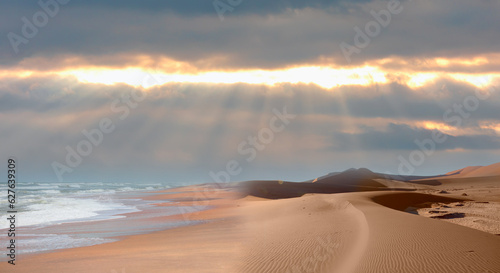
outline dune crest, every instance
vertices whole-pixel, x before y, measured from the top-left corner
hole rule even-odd
[[[486,166],[471,166],[467,167],[451,172],[447,173],[447,176],[450,177],[454,178],[477,177],[496,176],[500,176],[500,162],[498,163],[493,164]]]
[[[465,168],[446,175],[427,177],[383,175],[366,169],[352,169],[323,176],[304,182],[262,181],[249,181],[222,187],[210,184],[172,189],[150,197],[156,200],[170,200],[158,207],[186,206],[203,203],[210,209],[197,212],[161,217],[157,221],[178,220],[182,217],[207,221],[207,223],[129,237],[112,243],[24,257],[14,269],[0,263],[0,269],[15,272],[98,272],[108,273],[124,267],[126,273],[141,272],[179,272],[302,273],[309,272],[328,273],[332,272],[349,273],[413,273],[500,272],[500,236],[496,235],[500,221],[500,176],[496,176],[500,163],[488,166]]]
[[[471,225],[456,224],[449,218],[464,218],[485,206],[467,205],[464,212],[457,212],[452,215],[444,214],[431,218],[409,213],[419,208],[428,211],[437,204],[460,204],[473,198],[480,200],[491,199],[500,198],[500,186],[496,177],[500,163],[484,167],[470,167],[440,176],[422,177],[404,177],[374,173],[366,169],[350,169],[343,172],[331,173],[313,180],[300,183],[287,182],[275,188],[273,181],[248,182],[248,194],[266,198],[270,200],[259,204],[262,211],[272,208],[274,212],[268,215],[272,221],[274,227],[286,227],[286,232],[276,232],[273,236],[263,235],[267,229],[261,229],[257,234],[256,243],[247,262],[244,272],[406,272],[410,273],[431,272],[500,272],[500,236],[486,233]],[[316,260],[316,266],[310,264],[314,259],[308,256],[309,251],[291,253],[291,259],[283,258],[278,261],[264,258],[297,246],[302,249],[306,249],[300,243],[294,244],[296,234],[300,234],[302,240],[311,242],[313,237],[329,235],[319,232],[326,222],[334,230],[349,229],[356,232],[354,237],[343,235],[333,244],[349,244],[352,248],[341,253],[333,252],[327,262]],[[313,210],[311,218],[301,218],[302,212],[299,206],[305,203],[323,207],[320,214]],[[491,210],[478,220],[488,219],[490,227],[500,216],[499,211]],[[350,205],[342,210],[335,207],[318,205],[325,202],[333,202],[339,204],[345,202]],[[295,267],[295,271],[291,270],[295,264],[304,259],[308,259],[309,267]],[[331,218],[336,219],[347,225],[340,225]],[[296,196],[290,196],[289,191],[295,192]],[[317,188],[307,188],[313,184]],[[476,211],[466,210],[470,207]],[[287,244],[287,238],[292,241]]]

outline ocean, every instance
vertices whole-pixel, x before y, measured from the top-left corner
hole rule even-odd
[[[183,208],[175,207],[163,207],[153,206],[159,201],[149,201],[142,198],[156,194],[154,191],[169,189],[169,185],[164,184],[118,183],[25,183],[17,182],[16,187],[16,235],[17,251],[19,255],[43,252],[59,249],[87,246],[115,241],[124,236],[151,232],[196,223],[192,221],[158,221],[154,218],[182,213]],[[0,199],[1,214],[0,219],[0,246],[7,246],[9,239],[7,235],[9,227],[8,215],[7,187],[6,183],[1,183],[0,191],[5,193],[5,197]],[[2,254],[1,261],[8,260]]]

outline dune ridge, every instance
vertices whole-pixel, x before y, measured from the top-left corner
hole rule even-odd
[[[466,168],[465,176],[456,176],[458,172],[428,177],[399,177],[374,173],[366,169],[351,169],[344,172],[333,173],[308,181],[300,183],[265,181],[247,182],[247,194],[267,198],[260,206],[279,211],[281,207],[293,208],[306,201],[312,208],[323,202],[349,203],[349,208],[331,210],[318,217],[333,216],[348,226],[340,226],[334,221],[329,224],[335,229],[347,228],[355,232],[355,236],[342,236],[337,243],[348,244],[353,248],[341,254],[332,252],[327,264],[320,259],[316,260],[318,267],[309,267],[315,270],[287,270],[286,262],[282,261],[278,267],[273,260],[261,259],[277,252],[276,245],[282,245],[281,249],[288,249],[299,245],[281,243],[288,238],[294,238],[289,234],[309,234],[307,241],[313,241],[312,230],[319,230],[316,218],[303,219],[299,217],[293,221],[281,221],[283,214],[269,212],[278,226],[287,226],[287,232],[270,236],[265,229],[260,229],[256,245],[265,246],[260,248],[256,247],[244,255],[247,265],[243,272],[412,272],[500,272],[500,237],[475,229],[473,225],[463,226],[437,219],[428,218],[409,213],[410,209],[433,207],[437,204],[463,203],[475,199],[496,201],[500,196],[500,180],[494,175],[500,175],[496,163],[491,166]],[[305,257],[299,252],[288,254],[292,261],[299,261]],[[298,215],[298,209],[291,209],[286,215]],[[500,216],[498,211],[488,211],[497,215],[490,219]],[[346,219],[358,219],[358,225]],[[366,230],[359,229],[361,221]],[[468,217],[472,212],[468,210],[464,217]],[[267,246],[263,241],[272,242]],[[471,176],[474,172],[478,177]],[[393,178],[405,178],[400,180]]]
[[[23,257],[19,261],[19,265],[13,268],[0,263],[0,271],[17,272],[145,272],[200,272],[281,273],[330,272],[349,273],[396,272],[411,273],[500,272],[500,236],[481,231],[485,220],[490,226],[500,220],[500,174],[497,163],[491,166],[466,168],[444,175],[425,177],[406,177],[374,173],[367,169],[352,169],[323,176],[305,182],[265,181],[248,181],[223,187],[209,184],[169,190],[146,198],[169,201],[156,206],[188,206],[192,204],[203,204],[206,210],[159,218],[158,221],[189,219],[208,221],[203,224],[132,236],[117,242]],[[440,211],[427,214],[442,217],[423,217],[418,211]],[[445,210],[451,210],[453,215],[447,218]]]
[[[374,192],[327,194],[309,194],[296,198],[258,202],[256,207],[248,206],[260,217],[246,221],[260,227],[253,226],[256,236],[251,247],[244,253],[245,261],[239,272],[416,272],[500,272],[500,238],[480,231],[403,212],[409,206],[432,202],[455,202],[464,200],[449,197],[396,191],[391,193],[383,192]],[[312,257],[307,253],[312,253],[318,236],[325,238],[334,231],[339,232],[347,230],[354,233],[342,233],[330,243],[346,251],[321,252]],[[308,260],[303,267],[296,266],[304,259]],[[305,213],[314,215],[306,217]],[[304,204],[307,210],[301,209]]]
[[[240,272],[333,272],[354,272],[355,266],[362,257],[357,254],[363,252],[368,238],[368,228],[364,214],[346,200],[340,199],[332,195],[321,195],[311,194],[300,198],[273,200],[249,203],[246,207],[244,213],[247,217],[246,221],[250,239],[243,254],[244,259],[239,267]]]
[[[451,172],[447,173],[447,178],[456,178],[475,177],[496,176],[500,176],[500,162],[498,163],[493,164],[486,166],[471,166],[467,167]]]
[[[396,193],[377,193],[361,194],[352,201],[354,205],[360,206],[366,215],[370,230],[370,243],[362,261],[358,268],[358,272],[500,272],[500,238],[480,231],[438,220],[426,218],[410,214],[393,208],[401,209],[416,203],[435,202],[451,202],[450,198],[416,193]]]

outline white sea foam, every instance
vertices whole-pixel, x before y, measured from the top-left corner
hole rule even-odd
[[[93,233],[89,227],[102,231],[108,228],[108,223],[100,220],[120,218],[121,223],[127,223],[126,214],[150,208],[151,201],[137,199],[137,194],[142,191],[144,192],[169,188],[171,186],[157,183],[103,183],[99,182],[85,183],[25,183],[21,182],[16,184],[16,228],[23,227],[15,234],[22,237],[18,245],[19,253],[30,253],[51,250],[87,246],[114,241],[107,237],[128,234],[135,234],[139,229],[135,226],[128,228],[126,224],[117,232],[115,228],[110,231]],[[68,222],[90,222],[85,228],[79,229],[80,225],[72,225],[75,229],[70,233],[65,232],[69,226],[60,225]],[[8,207],[7,198],[0,198],[0,207]],[[8,221],[0,221],[0,229],[6,229]],[[0,212],[0,219],[6,219],[8,216],[5,210]],[[0,245],[5,245],[6,236],[0,237]],[[5,192],[7,186],[0,184],[0,189]],[[161,213],[176,213],[166,210],[161,210]],[[158,231],[165,227],[158,225]],[[0,257],[0,261],[6,258]]]
[[[138,210],[135,205],[126,204],[114,195],[118,192],[125,192],[139,190],[145,190],[145,186],[131,184],[130,186],[120,183],[109,184],[101,183],[18,183],[16,190],[16,209],[18,212],[16,216],[16,227],[39,225],[45,226],[77,221],[88,221],[101,220],[115,218],[117,214],[133,212]],[[0,229],[8,228],[7,221],[0,221]],[[7,206],[7,199],[0,199],[0,206]],[[5,218],[7,212],[3,211],[0,214],[0,218]]]
[[[127,212],[138,211],[134,206],[129,206],[107,200],[102,201],[98,200],[62,197],[53,197],[51,198],[42,198],[26,207],[16,215],[17,221],[16,225],[19,227],[23,226],[40,225],[49,225],[58,224],[66,222],[99,220],[112,218],[112,215]],[[7,220],[0,222],[0,229],[7,228]]]
[[[71,248],[88,246],[105,243],[116,241],[117,240],[105,238],[91,238],[87,237],[83,238],[64,234],[60,235],[54,234],[20,234],[16,236],[20,239],[18,240],[17,248],[21,254],[24,253],[31,253],[44,251],[51,250]],[[7,245],[6,241],[5,243],[1,245]],[[4,240],[0,240],[1,243]]]
[[[40,192],[47,194],[57,194],[62,193],[58,190],[43,190]]]
[[[93,183],[18,183],[16,189],[16,209],[18,212],[16,216],[16,227],[37,225],[46,226],[68,222],[101,220],[115,218],[117,214],[120,214],[138,211],[136,206],[117,197],[117,194],[125,194],[129,192],[167,188],[167,186],[157,183],[153,184],[111,183],[91,182]],[[0,229],[8,228],[7,221],[0,221]],[[0,206],[7,206],[7,199],[0,199]],[[5,218],[7,212],[4,211],[0,213],[0,218]]]

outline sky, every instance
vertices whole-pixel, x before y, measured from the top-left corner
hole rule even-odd
[[[42,0],[38,1],[1,1],[0,7],[0,153],[5,161],[11,157],[17,159],[19,179],[28,182],[151,182],[183,184],[269,179],[304,181],[332,172],[364,167],[376,172],[423,175],[441,174],[470,165],[488,165],[500,161],[500,4],[497,0],[403,0],[312,1],[216,0],[119,1],[105,0]]]

